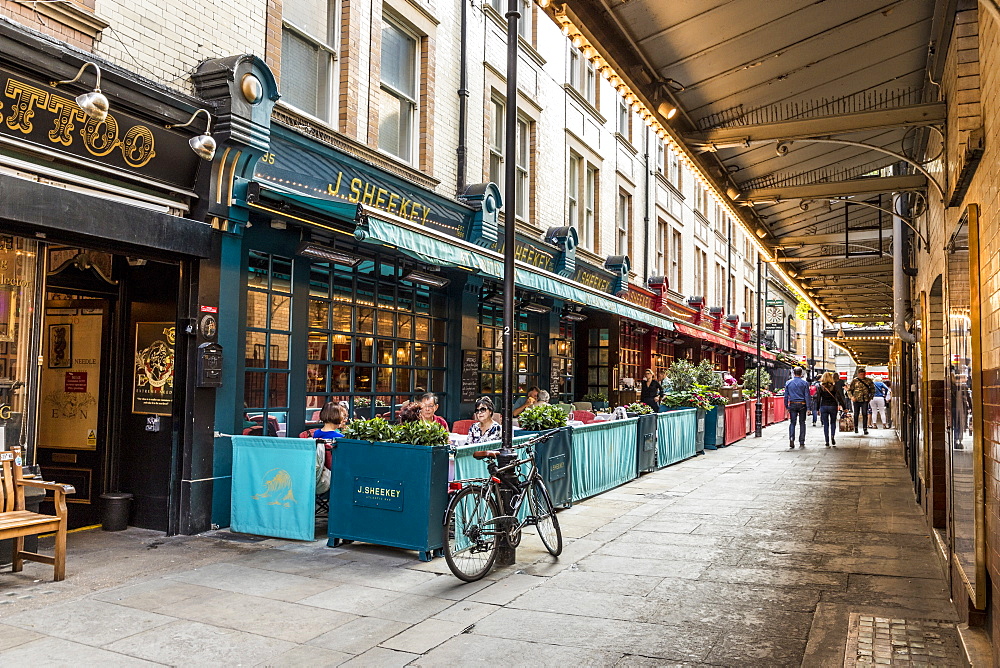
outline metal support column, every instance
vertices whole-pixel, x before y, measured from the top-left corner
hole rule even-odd
[[[755,429],[754,436],[759,439],[762,435],[763,405],[761,395],[761,388],[760,384],[762,364],[761,359],[761,348],[763,335],[762,326],[763,315],[762,310],[762,292],[761,288],[762,278],[762,262],[761,257],[758,253],[757,262],[757,330],[756,353],[756,364],[757,368],[756,381]]]

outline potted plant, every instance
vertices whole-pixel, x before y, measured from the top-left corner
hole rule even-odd
[[[745,398],[755,398],[759,381],[759,386],[761,390],[761,396],[771,396],[770,388],[772,380],[770,375],[764,368],[747,369],[742,378],[743,388],[743,393]]]
[[[634,402],[624,407],[629,417],[636,417],[641,415],[652,414],[653,412],[652,408],[645,403],[641,402]]]
[[[601,392],[592,392],[584,395],[581,400],[585,402],[590,402],[595,412],[608,409],[609,407],[608,398],[606,394]]]
[[[549,491],[554,505],[568,507],[572,502],[572,490],[570,474],[571,464],[572,427],[567,426],[568,417],[564,411],[556,406],[548,405],[527,407],[519,416],[518,421],[521,428],[513,433],[516,436],[533,434],[554,429],[560,429],[552,437],[535,446],[535,463]]]
[[[345,438],[337,440],[333,447],[328,532],[328,546],[337,547],[344,541],[359,541],[417,550],[422,561],[427,561],[442,548],[441,521],[447,504],[448,470],[448,432],[439,425],[420,421],[393,425],[382,417],[366,420],[355,420],[344,427]]]

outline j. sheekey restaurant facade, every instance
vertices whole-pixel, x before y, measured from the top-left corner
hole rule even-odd
[[[448,422],[469,417],[474,398],[501,392],[502,268],[500,193],[494,184],[471,185],[461,198],[448,198],[380,163],[378,156],[335,135],[307,136],[273,103],[279,98],[272,74],[259,58],[241,55],[204,62],[193,76],[197,98],[158,88],[97,60],[112,110],[101,122],[88,118],[72,98],[91,89],[90,78],[53,88],[49,82],[70,80],[91,57],[5,23],[0,29],[0,95],[6,102],[0,124],[0,429],[4,447],[19,444],[44,477],[74,484],[70,520],[77,528],[98,523],[100,494],[117,490],[134,495],[129,524],[172,533],[194,533],[229,524],[232,434],[255,433],[295,437],[312,425],[325,401],[346,401],[353,416],[378,415],[425,391],[438,392]],[[725,332],[706,350],[696,337],[720,336],[694,322],[696,309],[664,303],[661,288],[630,287],[628,257],[609,257],[603,267],[576,258],[576,231],[555,222],[540,238],[517,237],[516,391],[537,385],[565,403],[599,390],[618,403],[633,399],[643,369],[710,354],[725,367],[739,344]],[[210,112],[217,149],[210,160],[195,154],[188,143],[204,126],[180,128],[200,108]],[[689,319],[692,335],[678,331],[680,319]]]

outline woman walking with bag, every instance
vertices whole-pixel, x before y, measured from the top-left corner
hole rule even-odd
[[[826,447],[836,446],[835,436],[837,428],[838,411],[842,408],[847,411],[847,402],[841,385],[836,384],[832,372],[825,372],[822,377],[817,391],[816,398],[825,437]]]

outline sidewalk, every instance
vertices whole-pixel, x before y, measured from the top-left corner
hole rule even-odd
[[[851,657],[878,659],[884,646],[895,652],[895,665],[962,665],[942,568],[913,497],[899,445],[890,431],[872,431],[870,437],[841,436],[836,449],[823,448],[821,429],[807,426],[810,442],[805,450],[787,448],[787,422],[731,446],[656,472],[558,514],[567,544],[559,560],[550,557],[533,534],[523,537],[516,567],[495,570],[482,583],[460,584],[441,559],[421,564],[413,553],[361,544],[329,550],[323,540],[310,543],[243,537],[222,530],[206,536],[168,538],[138,529],[121,533],[85,532],[70,536],[67,581],[52,584],[50,567],[27,563],[23,574],[0,573],[0,665],[138,665],[395,666],[534,665],[643,666],[671,664],[737,666],[843,666],[848,642]]]

